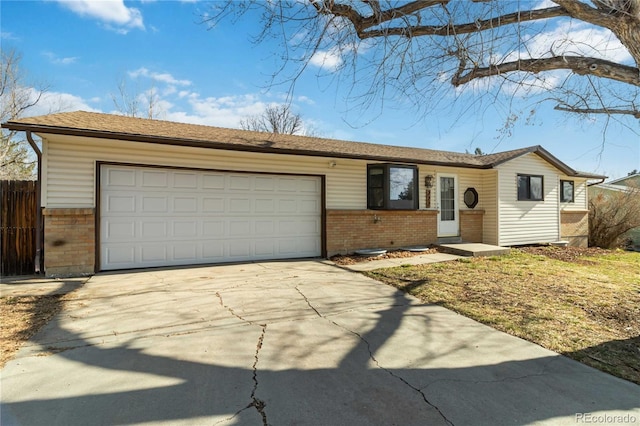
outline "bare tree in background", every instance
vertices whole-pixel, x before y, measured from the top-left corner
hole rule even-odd
[[[512,98],[518,97],[530,100],[530,105],[551,101],[557,110],[578,114],[604,114],[609,118],[630,118],[633,128],[640,114],[640,0],[543,0],[535,1],[475,0],[471,1],[437,0],[406,1],[390,0],[320,0],[267,2],[255,1],[216,3],[202,21],[212,26],[224,19],[240,19],[244,14],[260,13],[263,26],[257,35],[256,42],[280,36],[283,64],[298,63],[293,73],[285,76],[294,80],[311,64],[321,66],[325,75],[342,79],[350,88],[350,99],[363,107],[391,100],[419,113],[427,113],[463,99],[465,109],[482,108],[481,102],[501,102],[511,120]],[[291,69],[284,65],[278,74]]]
[[[269,105],[262,114],[249,116],[240,121],[240,125],[242,129],[247,130],[265,132],[277,134],[294,134],[309,135],[305,131],[301,115],[293,112],[288,104],[282,104],[278,105]]]
[[[20,66],[22,55],[12,49],[8,50],[2,49],[1,57],[0,100],[1,106],[0,119],[2,123],[20,118],[40,101],[49,88],[43,85],[35,85],[29,82],[26,73]],[[35,171],[36,159],[32,158],[31,151],[25,140],[18,137],[18,132],[2,129],[2,133],[0,145],[0,179],[35,179]]]
[[[126,116],[132,117],[149,118],[149,119],[160,118],[164,113],[160,105],[160,101],[156,87],[152,86],[147,90],[141,93],[136,82],[134,89],[130,89],[126,77],[123,77],[118,84],[118,94],[111,93],[111,96],[114,106],[119,113]]]

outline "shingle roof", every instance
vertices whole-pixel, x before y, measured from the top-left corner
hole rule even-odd
[[[191,146],[229,150],[359,159],[420,164],[455,166],[475,168],[492,168],[502,163],[534,151],[568,175],[579,176],[580,174],[556,158],[539,146],[525,148],[488,155],[475,155],[427,149],[386,145],[321,138],[267,133],[130,117],[81,111],[24,118],[3,123],[2,127],[14,130],[46,134],[60,134],[164,144]],[[602,178],[597,175],[586,175],[582,177]]]

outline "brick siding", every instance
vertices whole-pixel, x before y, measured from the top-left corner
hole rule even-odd
[[[94,273],[95,259],[95,219],[94,208],[45,208],[43,212],[44,218],[44,267],[46,276],[62,276],[85,275]]]
[[[561,239],[569,242],[569,246],[584,247],[588,246],[589,225],[588,222],[588,210],[582,210],[578,211],[561,211]]]
[[[483,243],[483,222],[484,210],[460,210],[460,236],[463,242],[476,243]]]
[[[405,246],[428,245],[437,241],[437,212],[433,210],[400,211],[362,210],[326,210],[326,228],[327,252],[328,256],[351,253],[358,249],[373,248],[395,249]]]

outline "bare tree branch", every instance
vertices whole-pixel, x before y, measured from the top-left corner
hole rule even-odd
[[[459,86],[468,83],[474,79],[488,77],[516,71],[524,71],[536,74],[545,71],[566,69],[580,75],[593,75],[599,77],[606,78],[633,85],[640,86],[640,74],[636,68],[600,59],[592,58],[563,56],[557,57],[534,59],[525,59],[511,62],[503,63],[481,68],[475,68],[463,74],[455,74],[451,81],[454,86]],[[464,71],[464,69],[458,71]]]
[[[241,14],[253,8],[262,10],[263,29],[258,41],[273,33],[281,34],[285,52],[282,62],[300,65],[288,81],[293,86],[303,71],[320,66],[318,74],[349,84],[348,95],[360,108],[394,99],[423,114],[463,98],[455,88],[467,85],[476,97],[472,102],[465,96],[466,108],[481,102],[484,96],[493,103],[498,99],[526,97],[533,103],[551,99],[561,106],[580,106],[570,111],[582,114],[589,110],[604,110],[612,117],[622,111],[620,117],[638,117],[640,101],[640,0],[552,0],[556,5],[534,9],[531,2],[512,2],[500,0],[457,1],[447,0],[402,1],[396,0],[283,0],[274,5],[256,0],[242,5],[230,0],[213,16],[225,17],[231,9]],[[545,75],[553,83],[536,85],[531,82],[545,82]],[[216,20],[209,15],[204,21]],[[279,72],[290,68],[283,66]]]

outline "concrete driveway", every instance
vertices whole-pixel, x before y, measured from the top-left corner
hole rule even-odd
[[[640,386],[604,374],[524,341],[499,332],[437,306],[420,304],[417,300],[359,274],[319,261],[298,261],[249,264],[97,275],[75,293],[77,297],[1,371],[2,396],[1,425],[111,425],[115,424],[222,425],[494,425],[613,423],[640,424]]]

